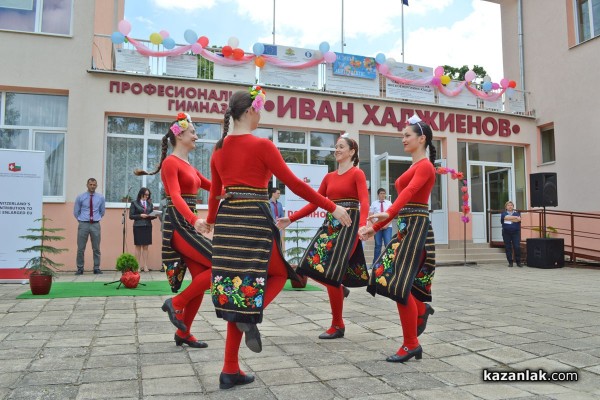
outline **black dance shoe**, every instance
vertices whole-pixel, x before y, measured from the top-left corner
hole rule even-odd
[[[349,296],[350,292],[350,291],[347,287],[343,286],[343,292],[344,298],[347,298]]]
[[[190,335],[185,338],[183,338],[175,334],[174,337],[175,342],[176,346],[183,346],[181,345],[186,344],[190,347],[195,348],[204,348],[208,347],[208,344],[202,341],[196,340],[196,338],[192,335]]]
[[[229,374],[221,372],[219,380],[220,384],[220,389],[229,389],[237,385],[245,385],[250,383],[254,381],[255,377],[252,375],[243,375],[239,373]]]
[[[248,348],[252,351],[258,353],[262,352],[262,344],[261,339],[260,332],[256,324],[251,323],[247,323],[237,322],[236,324],[237,328],[245,334],[245,341]]]
[[[170,298],[165,301],[161,307],[163,311],[168,313],[169,318],[172,324],[180,330],[184,332],[188,330],[183,322],[176,317],[184,312],[181,310],[176,310],[172,303],[172,299]]]
[[[335,332],[331,333],[332,334],[325,332],[320,335],[319,334],[319,339],[332,339],[343,338],[345,333],[345,328],[341,328],[335,327]]]
[[[406,347],[401,348],[408,354],[402,356],[395,354],[386,358],[386,362],[403,363],[409,360],[413,357],[418,360],[422,359],[422,348],[419,344],[414,350],[410,350]]]
[[[417,336],[419,336],[425,331],[427,323],[428,317],[429,315],[433,315],[435,311],[430,305],[426,303],[425,306],[425,313],[419,317],[422,321],[420,325],[417,326]]]

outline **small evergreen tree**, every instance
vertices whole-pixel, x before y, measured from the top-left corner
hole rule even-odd
[[[285,255],[287,261],[291,264],[297,265],[300,261],[305,251],[305,247],[302,247],[300,243],[305,242],[309,242],[313,238],[305,235],[312,230],[308,228],[300,228],[299,225],[302,222],[296,221],[295,224],[295,228],[286,228],[285,242],[293,245],[290,247],[286,246]]]
[[[116,259],[116,269],[124,273],[129,271],[133,272],[137,272],[139,268],[139,264],[136,258],[132,254],[128,253],[123,253]]]
[[[48,228],[45,223],[52,220],[45,217],[37,219],[33,222],[41,222],[41,228],[31,228],[27,229],[31,234],[20,236],[20,238],[33,241],[38,241],[41,243],[18,251],[25,253],[34,252],[40,254],[28,260],[24,268],[28,268],[28,274],[46,275],[56,277],[56,272],[61,270],[58,268],[63,265],[55,262],[46,256],[46,254],[58,254],[67,250],[54,247],[48,244],[48,242],[55,241],[60,241],[65,237],[54,235],[54,233],[64,230],[63,228]]]

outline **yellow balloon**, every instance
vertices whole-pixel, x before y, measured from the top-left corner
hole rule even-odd
[[[158,33],[152,33],[150,36],[150,42],[153,44],[158,45],[162,43],[163,41],[163,40],[162,36]]]
[[[445,75],[441,76],[440,80],[443,85],[447,85],[451,80],[449,76]]]

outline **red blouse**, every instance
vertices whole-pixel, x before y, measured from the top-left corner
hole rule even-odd
[[[330,212],[334,211],[336,207],[334,203],[318,194],[307,184],[295,176],[287,166],[276,146],[269,139],[259,138],[251,134],[226,136],[222,149],[215,150],[211,158],[211,170],[212,186],[209,198],[209,209],[207,223],[215,223],[219,200],[217,196],[221,195],[222,187],[237,186],[246,186],[260,188],[266,188],[273,174],[295,193],[306,200]]]
[[[198,218],[195,213],[192,212],[189,207],[181,196],[182,194],[197,195],[199,189],[211,190],[211,181],[206,178],[197,170],[187,162],[173,155],[169,155],[162,163],[161,172],[161,177],[164,187],[166,195],[171,197],[171,200],[179,213],[183,215],[186,221],[193,225]]]
[[[334,201],[349,198],[358,199],[360,203],[360,212],[359,227],[364,226],[369,212],[369,198],[365,174],[360,168],[353,167],[340,176],[337,171],[333,171],[325,176],[319,188],[318,192],[322,195]],[[293,222],[305,217],[316,210],[317,206],[313,204],[309,204],[294,213],[290,219]]]
[[[395,186],[399,195],[392,205],[385,212],[389,214],[389,218],[383,221],[380,221],[373,225],[374,230],[378,231],[387,225],[399,212],[408,202],[428,204],[430,195],[435,182],[435,168],[429,159],[425,158],[414,164],[395,181]]]

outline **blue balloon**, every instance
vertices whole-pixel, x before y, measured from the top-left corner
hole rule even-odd
[[[176,44],[174,39],[170,37],[164,39],[163,40],[162,44],[164,48],[169,50],[174,48]]]
[[[492,90],[492,83],[490,82],[484,82],[482,85],[483,90],[487,92],[488,91]]]
[[[112,42],[115,44],[122,44],[125,40],[125,36],[121,33],[117,31],[116,31],[112,33],[111,38]]]
[[[191,44],[195,43],[198,39],[197,33],[190,29],[187,29],[184,33],[184,39],[185,39],[187,43]]]
[[[321,43],[320,42],[319,49],[323,54],[329,51],[330,50],[330,46],[328,42],[325,41]]]
[[[375,58],[376,62],[379,64],[384,64],[386,60],[386,56],[382,53],[378,53]]]
[[[259,56],[263,54],[265,50],[264,44],[260,43],[255,43],[253,46],[253,53],[257,56]]]

